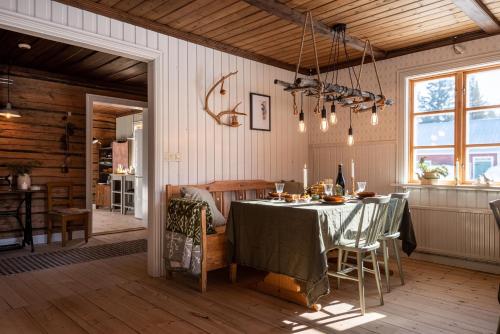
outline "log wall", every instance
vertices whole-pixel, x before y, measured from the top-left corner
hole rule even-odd
[[[74,184],[76,204],[81,207],[85,207],[85,112],[86,94],[94,94],[146,101],[146,96],[116,91],[112,87],[108,90],[90,84],[61,82],[59,75],[56,79],[47,73],[45,78],[41,78],[39,73],[35,76],[30,74],[31,70],[17,68],[11,70],[11,104],[22,114],[21,118],[6,119],[0,116],[0,176],[5,176],[10,172],[3,166],[7,163],[35,160],[39,161],[42,165],[32,171],[32,184],[44,186],[47,182],[62,182],[68,181]],[[76,130],[70,141],[71,160],[69,164],[69,172],[65,174],[61,172],[65,152],[61,147],[60,138],[64,133],[64,122],[61,118],[71,111],[70,121],[76,125]],[[33,220],[34,234],[43,234],[45,231],[46,193],[34,194],[33,201]],[[0,238],[13,237],[17,232],[2,232],[16,228],[14,219],[0,218]],[[4,107],[7,97],[7,85],[0,85],[0,104]],[[0,210],[13,206],[14,202],[3,197],[0,200]],[[0,66],[0,74],[5,77],[5,66]]]

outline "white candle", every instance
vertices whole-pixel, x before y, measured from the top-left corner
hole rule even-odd
[[[305,163],[303,171],[303,183],[304,189],[307,189],[307,166]]]
[[[354,171],[355,167],[354,161],[352,158],[351,163],[351,178],[354,179],[355,175]]]
[[[455,178],[457,182],[458,183],[460,171],[460,164],[458,158],[456,161],[456,167],[455,165],[456,170],[455,171]]]

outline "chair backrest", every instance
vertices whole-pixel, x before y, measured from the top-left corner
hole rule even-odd
[[[72,183],[64,182],[60,182],[56,183],[47,183],[47,208],[49,212],[55,207],[65,207],[69,208],[73,207],[73,187]]]
[[[383,232],[384,224],[385,224],[390,197],[388,196],[381,196],[377,197],[373,197],[362,199],[363,206],[360,221],[358,227],[355,244],[355,247],[366,246],[373,244],[379,239]],[[364,229],[363,227],[367,224],[368,224]]]
[[[399,228],[403,218],[404,210],[407,201],[409,197],[409,192],[404,193],[390,193],[390,200],[385,228],[384,227],[384,232],[389,234],[393,234],[399,231]]]
[[[209,184],[189,185],[181,185],[177,186],[171,185],[166,185],[166,200],[167,206],[169,200],[174,197],[180,197],[182,188],[188,186],[207,190],[211,193],[218,209],[227,218],[225,199],[228,198],[239,200],[244,200],[252,196],[251,192],[255,192],[255,198],[262,199],[266,197],[266,193],[270,190],[274,190],[275,186],[273,182],[258,180],[235,180],[233,181],[215,181]]]
[[[489,202],[490,207],[492,211],[499,229],[500,229],[500,199],[499,199]]]

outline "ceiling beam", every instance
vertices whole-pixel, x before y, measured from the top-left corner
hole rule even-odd
[[[264,11],[302,27],[304,23],[306,16],[305,14],[287,6],[275,0],[242,0],[245,2]],[[329,38],[334,38],[334,33],[331,27],[319,21],[313,20],[314,31]],[[365,47],[365,42],[362,40],[346,34],[346,44],[352,48],[359,51],[363,51]],[[385,56],[385,52],[379,48],[373,47],[374,55],[377,59]]]
[[[498,21],[491,11],[487,8],[481,0],[451,0],[455,5],[473,21],[485,32],[490,34],[494,34],[500,32],[500,25]]]
[[[480,30],[476,31],[470,32],[429,42],[398,49],[388,51],[385,57],[375,60],[379,61],[406,55],[414,53],[451,45],[484,38],[491,37],[492,35]],[[359,58],[338,64],[338,68],[341,69],[361,64],[361,58]],[[320,72],[324,73],[332,70],[332,66],[327,65],[320,67]],[[370,63],[372,58],[367,57],[365,60],[365,64]],[[499,32],[493,35],[500,34]],[[449,52],[452,52],[451,48]]]
[[[248,51],[192,33],[176,29],[164,24],[158,23],[154,21],[130,14],[124,11],[90,0],[56,0],[57,2],[88,11],[111,18],[138,26],[160,33],[224,52],[252,60],[269,65],[296,72],[295,65],[279,61],[272,58]],[[308,69],[302,68],[298,72],[305,74],[309,73]]]

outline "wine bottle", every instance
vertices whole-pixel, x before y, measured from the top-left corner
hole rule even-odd
[[[338,173],[336,181],[336,185],[339,185],[342,189],[342,194],[340,195],[345,195],[345,180],[343,176],[342,169],[342,164],[339,164],[338,167]]]

